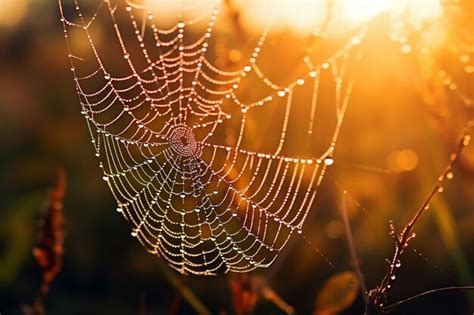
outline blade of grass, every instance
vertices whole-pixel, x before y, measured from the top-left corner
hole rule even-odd
[[[473,277],[458,237],[456,223],[444,199],[439,198],[433,202],[433,214],[441,236],[444,243],[451,255],[462,283],[473,283]],[[471,291],[466,291],[471,306],[474,310],[474,292],[470,290]]]
[[[210,315],[211,313],[194,293],[170,270],[168,266],[161,262],[158,265],[170,284],[176,289],[183,298],[185,300],[189,303],[191,307],[195,310],[197,314],[202,315]]]
[[[352,263],[360,285],[361,292],[363,296],[365,305],[368,306],[369,300],[367,293],[367,288],[364,276],[360,268],[359,260],[356,251],[354,243],[352,230],[350,225],[349,218],[347,211],[346,196],[347,192],[345,190],[341,199],[341,212],[344,225],[344,228],[349,249]]]

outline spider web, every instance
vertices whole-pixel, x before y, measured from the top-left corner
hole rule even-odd
[[[348,74],[348,62],[361,56],[354,53],[364,36],[362,32],[353,37],[322,62],[315,63],[308,52],[301,60],[304,70],[290,83],[279,85],[265,75],[258,62],[270,32],[269,26],[263,30],[250,50],[248,59],[235,70],[222,69],[214,63],[210,48],[219,11],[219,1],[203,4],[199,2],[181,9],[175,22],[169,27],[159,26],[152,7],[145,0],[141,2],[102,0],[91,14],[86,14],[77,0],[71,8],[59,4],[75,85],[103,176],[118,204],[117,211],[127,219],[132,228],[131,235],[137,238],[149,252],[164,257],[171,267],[182,273],[212,275],[224,272],[245,272],[270,265],[294,233],[302,233],[303,224],[315,200],[315,196],[328,166],[333,164],[332,155],[346,111],[353,84]],[[334,85],[333,127],[325,149],[318,155],[295,156],[288,154],[290,125],[295,124],[302,138],[312,139],[323,72]],[[255,151],[245,144],[252,135],[247,130],[251,114],[267,107],[276,107],[279,116],[262,137],[277,141],[264,141],[268,148]],[[253,84],[249,77],[261,83],[264,94],[247,102],[239,92],[241,85]],[[311,96],[300,105],[307,108],[304,120],[294,118],[296,94],[305,92]],[[231,140],[223,143],[221,138],[231,126],[236,132]],[[103,29],[107,25],[111,28],[109,34]]]

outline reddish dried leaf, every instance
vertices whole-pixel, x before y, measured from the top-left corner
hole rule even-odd
[[[62,202],[66,188],[66,177],[64,171],[59,170],[57,176],[57,181],[56,185],[50,192],[46,203],[42,211],[41,218],[39,224],[39,228],[37,244],[33,250],[33,254],[37,261],[42,273],[42,279],[40,291],[34,303],[33,307],[35,314],[44,314],[43,305],[43,300],[49,290],[49,286],[61,269],[63,260],[64,226],[63,207]]]
[[[231,280],[230,285],[233,299],[234,309],[237,315],[251,314],[257,302],[258,298],[258,293],[253,286],[249,275],[245,274],[240,275],[235,275]]]

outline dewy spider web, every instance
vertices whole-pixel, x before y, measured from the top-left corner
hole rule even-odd
[[[207,275],[231,271],[244,272],[270,265],[295,231],[300,233],[304,222],[315,200],[316,193],[327,167],[333,163],[332,155],[345,114],[352,88],[352,80],[346,78],[348,61],[363,38],[363,32],[353,37],[340,49],[322,63],[314,66],[310,55],[304,56],[305,74],[284,86],[277,85],[265,75],[257,64],[269,32],[267,27],[261,34],[246,64],[236,71],[220,70],[210,59],[208,50],[219,10],[219,2],[214,2],[209,14],[187,19],[194,8],[183,8],[175,25],[167,29],[160,29],[151,8],[146,1],[139,2],[102,0],[92,16],[87,17],[76,0],[69,11],[60,3],[60,11],[76,88],[98,158],[106,181],[118,203],[117,211],[123,214],[132,226],[132,233],[149,252],[165,257],[171,267],[180,272]],[[312,137],[321,76],[323,72],[331,73],[335,88],[335,125],[326,150],[321,156],[300,158],[284,154],[289,126],[294,108],[294,96],[307,81],[312,83],[305,137]],[[282,104],[284,108],[277,142],[272,150],[261,152],[247,149],[243,144],[246,137],[246,123],[253,109]],[[91,30],[101,15],[108,16],[113,28],[111,41],[115,41],[121,51],[115,51],[119,58],[108,58],[100,50]],[[244,102],[238,92],[239,85],[253,74],[270,92],[253,102]],[[226,123],[234,124],[233,117],[237,117],[237,135],[233,145],[219,143],[220,126]],[[91,54],[91,59],[73,51],[75,46],[71,38],[75,33],[84,36],[80,47],[87,46]],[[189,42],[188,29],[197,28],[204,23],[205,31]],[[123,75],[114,74],[113,63],[121,61]],[[130,27],[132,36],[126,36],[125,27]]]

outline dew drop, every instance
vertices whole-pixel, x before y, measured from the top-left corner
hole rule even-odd
[[[324,163],[328,166],[330,166],[334,164],[334,159],[331,157],[327,157],[324,159]]]
[[[393,274],[391,277],[391,280],[395,280],[396,278],[395,274],[394,276]]]
[[[470,142],[471,138],[471,136],[469,135],[465,135],[463,141],[463,145],[467,146]]]

